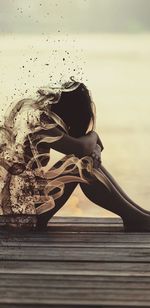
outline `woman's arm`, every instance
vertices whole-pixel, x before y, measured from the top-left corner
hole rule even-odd
[[[87,155],[91,155],[98,141],[98,136],[96,132],[92,131],[90,132],[86,135],[79,138],[75,138],[64,133],[58,128],[52,128],[54,129],[47,130],[43,130],[37,133],[47,136],[54,137],[60,136],[61,137],[59,140],[50,143],[40,142],[37,147],[39,153],[43,153],[48,152],[51,148],[64,154],[73,154],[79,158],[83,157]]]
[[[98,135],[98,140],[96,146],[91,155],[91,156],[93,159],[93,167],[96,169],[100,168],[101,164],[101,152],[103,151],[104,147],[101,140],[99,136]]]

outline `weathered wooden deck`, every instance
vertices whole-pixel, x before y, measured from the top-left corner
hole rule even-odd
[[[49,230],[44,232],[9,233],[5,231],[0,234],[1,243],[0,250],[0,307],[17,307],[21,308],[28,307],[36,307],[40,308],[49,307],[104,307],[150,307],[150,233],[124,233],[122,222],[119,218],[104,219],[100,218],[69,218],[53,217],[49,224]]]

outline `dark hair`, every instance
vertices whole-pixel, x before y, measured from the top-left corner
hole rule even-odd
[[[93,129],[95,125],[95,106],[91,98],[89,91],[86,86],[82,83],[80,83],[80,84],[75,90],[68,92],[62,92],[59,102],[56,104],[52,105],[51,110],[57,114],[64,121],[67,126],[69,130],[69,135],[73,136],[74,137],[79,137],[85,134],[91,124],[91,129]]]

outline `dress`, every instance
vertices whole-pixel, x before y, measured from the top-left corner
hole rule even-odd
[[[58,103],[61,95],[61,91],[72,91],[80,84],[76,82],[69,83],[60,88],[51,89],[41,89],[38,91],[39,95],[37,99],[25,99],[20,101],[8,110],[5,119],[3,126],[0,127],[0,218],[7,224],[13,224],[18,227],[24,224],[32,226],[36,226],[36,220],[37,216],[51,209],[55,206],[55,200],[63,194],[65,184],[69,182],[81,182],[88,183],[83,174],[83,169],[92,173],[107,186],[109,186],[103,175],[92,168],[92,158],[86,157],[80,159],[73,155],[69,155],[62,159],[61,165],[55,169],[55,167],[49,168],[50,156],[49,151],[41,155],[38,150],[38,145],[42,142],[49,144],[61,138],[63,134],[68,132],[64,122],[55,114],[51,110],[50,106],[54,103]],[[62,128],[62,135],[54,137],[50,135],[50,130],[58,125]],[[54,187],[59,189],[52,194]],[[30,154],[28,150],[30,144]],[[68,177],[68,171],[70,174]]]

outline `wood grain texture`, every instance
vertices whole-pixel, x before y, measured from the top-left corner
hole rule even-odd
[[[150,233],[130,233],[124,232],[122,220],[118,218],[94,218],[58,217],[54,216],[51,220],[47,231],[43,232],[27,231],[22,232],[1,230],[0,235],[0,307],[9,308],[17,307],[22,308],[37,307],[41,308],[48,307],[101,307],[105,308],[118,307],[150,307]]]

